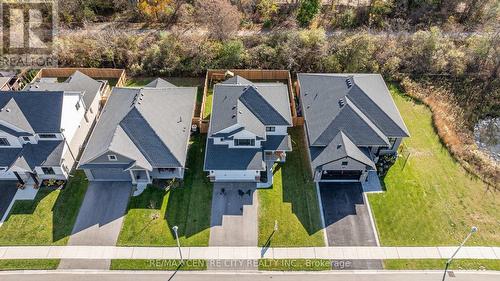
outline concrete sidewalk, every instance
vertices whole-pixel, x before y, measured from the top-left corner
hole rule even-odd
[[[275,259],[297,258],[316,259],[432,259],[449,258],[457,247],[320,247],[298,248],[269,248],[265,252],[259,247],[183,247],[182,251],[184,259],[258,259],[262,258]],[[102,259],[179,259],[179,253],[177,247],[126,247],[104,246],[21,246],[19,247],[0,247],[0,259],[91,259],[95,260]],[[500,247],[463,247],[455,258],[472,259],[500,259]]]

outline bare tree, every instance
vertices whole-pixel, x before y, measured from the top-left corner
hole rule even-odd
[[[208,33],[210,37],[221,40],[229,38],[232,35],[238,30],[240,24],[241,16],[236,6],[232,5],[228,0],[198,0],[196,3],[197,16],[200,23],[204,25],[208,29]]]

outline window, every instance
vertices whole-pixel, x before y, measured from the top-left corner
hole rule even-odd
[[[223,142],[224,140],[224,138],[220,138],[220,142]]]
[[[108,155],[108,160],[111,161],[117,161],[117,159],[116,155]]]
[[[176,168],[158,168],[158,172],[161,173],[172,173],[176,171]]]
[[[266,132],[275,132],[276,128],[274,127],[266,127]]]
[[[0,146],[10,146],[10,144],[8,140],[6,139],[8,138],[0,138]]]
[[[39,134],[39,138],[42,139],[53,139],[57,138],[56,134]]]
[[[255,139],[235,139],[234,141],[234,145],[237,146],[255,146]]]
[[[62,167],[65,172],[69,174],[69,170],[67,166],[63,164]]]
[[[348,162],[346,161],[344,161],[340,164],[343,166],[347,166],[348,164]]]
[[[44,174],[49,175],[54,175],[55,173],[54,169],[51,167],[42,167],[42,170]]]
[[[26,136],[24,136],[23,139],[25,142],[30,142],[30,138]]]
[[[78,101],[75,106],[76,110],[78,111],[80,108],[80,104]]]

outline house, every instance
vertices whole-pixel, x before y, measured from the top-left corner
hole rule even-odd
[[[210,181],[259,182],[272,182],[272,167],[275,162],[284,162],[286,158],[286,152],[291,150],[291,141],[286,129],[292,126],[287,84],[279,83],[254,83],[239,76],[234,76],[214,86],[212,111],[207,140],[204,170],[208,172]]]
[[[90,115],[88,120],[84,117],[86,113],[81,92],[65,92],[61,91],[53,92],[21,91],[17,92],[7,92],[0,94],[0,156],[0,180],[17,180],[22,184],[31,179],[37,184],[44,179],[53,179],[66,180],[77,159],[81,147],[89,130],[94,115]]]
[[[298,80],[300,91],[301,108],[305,121],[306,137],[309,148],[309,154],[314,181],[342,181],[361,182],[366,180],[368,173],[376,171],[376,163],[383,154],[395,154],[404,137],[408,137],[409,133],[381,75],[375,74],[303,74],[298,74]]]
[[[89,180],[94,181],[130,181],[134,184],[151,183],[153,179],[160,179],[183,178],[192,120],[195,108],[197,88],[193,87],[177,87],[163,80],[159,79],[142,88],[114,88],[91,135],[80,161],[79,168],[84,170]]]

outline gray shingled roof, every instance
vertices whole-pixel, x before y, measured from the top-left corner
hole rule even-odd
[[[375,146],[389,146],[389,137],[407,137],[409,133],[381,76],[377,74],[297,74],[301,91],[301,105],[305,119],[311,158],[311,165],[313,169],[336,161],[343,158],[348,157],[373,168],[375,165],[364,147]]]
[[[357,147],[349,138],[344,132],[340,131],[332,140],[326,147],[311,147],[311,153],[312,167],[314,168],[348,157],[373,168],[375,168],[375,164],[372,159]]]
[[[61,122],[63,98],[63,92],[27,92],[21,91],[13,92],[7,91],[0,94],[0,120],[4,121],[15,126],[20,129],[32,134],[35,133],[59,133],[61,128]]]
[[[169,82],[163,79],[159,78],[155,79],[146,85],[145,86],[145,87],[154,88],[161,88],[176,87],[176,86]]]
[[[278,83],[266,84],[252,83],[245,79],[241,78],[240,82],[246,81],[251,84],[220,83],[215,85],[209,135],[211,136],[222,130],[238,124],[239,125],[261,137],[265,135],[265,125],[291,125],[291,118],[287,88],[286,84]],[[230,79],[240,79],[236,76]]]
[[[0,166],[6,166],[10,167],[15,166],[19,167],[28,171],[32,171],[37,166],[58,166],[61,164],[61,160],[64,147],[64,141],[41,141],[36,144],[26,144],[21,148],[1,148],[0,151]]]
[[[80,167],[89,163],[109,150],[134,160],[135,164],[148,169],[152,167],[179,167],[185,165],[187,147],[197,91],[195,87],[172,87],[168,88],[114,88],[104,108],[100,118],[91,136],[80,161]]]
[[[208,138],[207,142],[204,169],[205,171],[214,170],[264,170],[265,166],[263,160],[262,150],[259,148],[245,148],[231,149],[226,145],[214,145],[212,138]]]
[[[269,150],[276,151],[274,150],[285,151],[290,151],[292,150],[291,139],[288,135],[267,135],[267,137],[266,141],[262,143],[264,151],[265,150]]]
[[[234,76],[225,80],[226,81],[221,82],[221,84],[228,84],[245,85],[252,85],[254,84],[250,81],[238,75]]]
[[[82,100],[87,108],[89,107],[94,100],[97,94],[99,94],[102,86],[103,82],[95,80],[79,71],[75,71],[65,82],[59,83],[48,82],[47,80],[41,81],[36,81],[26,86],[26,89],[30,91],[57,91],[78,92],[82,92],[83,94]]]

